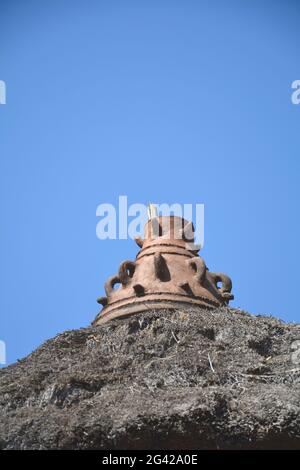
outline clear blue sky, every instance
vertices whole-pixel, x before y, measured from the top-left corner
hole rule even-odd
[[[64,330],[87,326],[98,312],[97,297],[103,294],[104,279],[116,272],[121,260],[135,257],[136,247],[131,240],[101,241],[96,238],[96,207],[102,202],[117,203],[119,195],[128,195],[128,202],[205,203],[205,245],[202,255],[210,269],[227,273],[233,279],[234,305],[256,314],[270,314],[288,321],[300,321],[297,287],[299,283],[299,141],[300,107],[291,103],[291,83],[300,77],[300,4],[296,1],[155,1],[66,1],[2,0],[0,7],[0,77],[7,85],[7,105],[0,105],[0,188],[1,196],[0,339],[6,340],[8,364],[26,355],[45,340]]]

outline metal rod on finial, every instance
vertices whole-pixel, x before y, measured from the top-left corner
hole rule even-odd
[[[148,206],[147,210],[148,212],[148,218],[149,220],[158,216],[158,214],[157,209],[155,205],[151,203],[149,203]]]

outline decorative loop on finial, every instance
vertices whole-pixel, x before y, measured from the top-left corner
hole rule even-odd
[[[135,237],[134,239],[137,245],[141,248],[143,247],[144,240],[143,239],[139,237]]]
[[[103,296],[104,297],[100,297],[97,299],[97,303],[101,304],[104,308],[107,305],[108,301],[107,297]]]
[[[232,286],[232,282],[230,278],[226,275],[222,273],[216,273],[208,272],[207,274],[209,279],[211,280],[223,299],[225,303],[227,303],[234,298],[234,296],[231,292]],[[218,283],[222,283],[221,287],[218,286]]]
[[[207,269],[206,265],[203,259],[202,258],[197,256],[191,259],[187,260],[188,265],[195,271],[195,276],[196,281],[202,284],[205,278],[205,276]]]
[[[122,285],[127,285],[130,279],[131,278],[132,278],[135,271],[136,263],[132,261],[128,260],[126,260],[120,264],[118,275]]]
[[[194,295],[192,290],[188,282],[186,281],[181,281],[178,285],[180,288],[184,290],[187,294],[192,296]]]
[[[106,296],[109,297],[109,295],[113,292],[115,284],[120,284],[121,282],[121,281],[118,275],[114,275],[109,278],[108,279],[106,282],[104,287],[105,287]]]
[[[145,295],[145,288],[140,284],[135,284],[133,287],[134,290],[137,296],[141,296]]]
[[[170,281],[171,277],[165,258],[160,254],[162,253],[156,253],[154,256],[154,265],[155,275],[160,281],[165,282]]]

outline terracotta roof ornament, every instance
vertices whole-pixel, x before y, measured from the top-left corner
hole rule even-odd
[[[205,307],[209,309],[226,305],[235,297],[231,294],[232,284],[231,280],[226,274],[210,272],[204,261],[198,254],[199,249],[194,244],[194,228],[192,223],[180,217],[174,216],[158,216],[155,205],[150,204],[148,208],[148,215],[149,219],[145,226],[143,239],[138,238],[135,240],[140,249],[134,261],[126,260],[121,263],[117,274],[108,278],[105,284],[105,295],[97,300],[103,307],[93,322],[94,325],[102,324],[112,319],[128,316],[151,309],[161,308],[177,308],[184,305]]]

